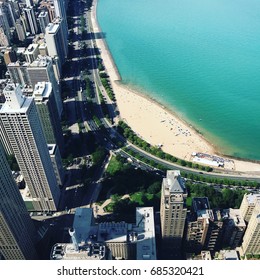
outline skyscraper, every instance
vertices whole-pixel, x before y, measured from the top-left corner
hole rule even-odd
[[[31,86],[34,88],[36,84],[40,81],[50,82],[52,85],[54,96],[55,98],[58,111],[59,117],[61,117],[63,106],[60,94],[60,90],[59,85],[55,76],[52,60],[50,57],[38,56],[38,58],[32,63],[28,66],[28,73],[30,78]]]
[[[38,28],[36,19],[34,11],[32,7],[28,8],[24,8],[24,10],[28,24],[30,31],[30,33],[34,35],[38,33]]]
[[[257,201],[249,221],[243,240],[242,246],[242,251],[244,255],[251,254],[260,254],[260,201]]]
[[[64,182],[65,174],[63,167],[62,161],[60,153],[59,148],[56,144],[50,144],[49,146],[48,144],[49,152],[53,166],[56,178],[59,185],[60,186],[62,186]]]
[[[65,23],[66,29],[67,27],[67,18],[66,14],[65,1],[63,0],[53,0],[55,11],[55,13],[56,17],[63,18]]]
[[[18,37],[18,38],[20,41],[24,41],[26,39],[26,35],[24,25],[22,21],[23,18],[21,16],[21,18],[16,20],[15,26]]]
[[[187,195],[185,185],[183,180],[180,175],[180,171],[176,170],[167,171],[167,177],[163,179],[162,185],[161,198],[160,216],[161,222],[161,228],[163,247],[167,250],[173,255],[177,256],[179,254],[182,244],[183,235],[184,231],[187,209],[185,204]]]
[[[26,6],[28,7],[32,7],[32,3],[33,5],[32,0],[25,0]]]
[[[45,29],[47,25],[48,25],[50,21],[49,20],[49,16],[47,11],[43,11],[39,14],[38,19],[40,27],[42,33],[45,33]]]
[[[234,209],[231,208],[223,210],[224,231],[223,240],[223,244],[227,247],[234,249],[241,245],[242,240],[246,227],[245,221],[242,217],[240,209]]]
[[[17,59],[16,52],[11,48],[7,48],[5,51],[4,56],[4,60],[6,65],[10,64],[9,63],[17,61]]]
[[[47,145],[33,98],[27,98],[22,95],[20,87],[13,84],[8,84],[4,90],[6,101],[2,108],[0,110],[0,115],[2,123],[12,147],[15,156],[26,183],[30,191],[33,202],[33,206],[36,211],[56,211],[59,201],[60,193],[50,157]]]
[[[260,202],[260,194],[253,194],[249,193],[251,194],[244,194],[243,200],[242,201],[240,207],[241,214],[244,220],[248,223],[250,219],[254,209],[257,203]]]
[[[62,152],[64,149],[64,141],[62,132],[62,128],[60,123],[59,118],[57,107],[53,92],[51,83],[47,82],[40,82],[35,85],[33,96],[36,104],[38,115],[39,115],[43,130],[47,144],[57,144]]]
[[[210,209],[209,202],[207,197],[197,197],[192,199],[192,209],[187,216],[187,220],[186,241],[186,251],[191,253],[195,253],[197,254],[201,252],[205,245],[206,240],[210,221],[209,222],[210,213],[212,213]]]
[[[192,199],[192,211],[189,213],[187,221],[186,242],[186,249],[189,253],[193,253],[197,254],[204,250],[215,251],[218,249],[222,239],[222,231],[223,223],[221,220],[221,216],[219,211],[211,210],[209,206],[208,197],[197,197]]]
[[[39,54],[39,45],[37,44],[30,44],[25,51],[24,54],[25,57],[27,62],[30,63],[32,63],[36,58],[37,60],[37,58]]]
[[[20,84],[22,86],[26,85],[30,85],[31,83],[29,75],[27,68],[29,64],[26,62],[21,62],[18,60],[19,61],[9,63],[7,66],[8,71],[12,82],[16,84]]]
[[[59,58],[60,64],[61,65],[63,65],[66,59],[68,52],[68,44],[67,39],[66,30],[64,27],[64,19],[60,18],[56,18],[53,22],[48,24],[48,25],[45,29],[45,38],[48,50],[49,55],[53,58]]]
[[[11,37],[10,28],[7,18],[6,14],[3,11],[0,6],[0,45],[3,46],[8,46],[10,42]]]
[[[54,7],[55,9],[55,13],[56,17],[66,17],[65,5],[64,0],[53,0]]]
[[[0,144],[0,254],[6,259],[36,259],[37,256],[34,245],[35,234],[36,234],[34,227],[18,189],[17,185],[15,183],[10,169],[2,148]]]

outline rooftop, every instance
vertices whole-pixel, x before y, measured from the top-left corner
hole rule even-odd
[[[77,208],[75,214],[74,218],[73,227],[74,228],[76,233],[76,237],[79,243],[83,241],[84,242],[86,242],[89,236],[91,230],[91,226],[93,221],[93,209],[91,208]]]
[[[54,155],[55,154],[56,144],[48,144],[48,148],[49,152],[50,155]]]
[[[27,54],[30,55],[28,54],[33,54],[34,51],[38,48],[38,44],[30,44],[24,53],[25,55]]]
[[[44,56],[39,55],[37,59],[30,64],[30,66],[29,71],[31,67],[46,67],[51,61],[50,57]]]
[[[52,91],[52,87],[51,83],[47,82],[40,82],[36,83],[33,94],[34,97],[36,102],[39,101],[43,101],[44,99],[49,98],[50,95]]]
[[[46,30],[45,28],[46,34],[55,34],[59,28],[60,26],[59,24],[55,23],[56,24],[52,23],[49,23],[46,28]]]
[[[105,246],[97,243],[95,244],[89,244],[79,245],[79,249],[80,250],[76,251],[74,245],[69,243],[58,243],[53,246],[50,257],[51,260],[101,260],[105,258],[105,252],[106,254]]]
[[[240,209],[236,209],[231,208],[227,209],[224,209],[223,212],[223,218],[227,218],[231,220],[229,221],[235,226],[242,227],[246,227],[245,221],[244,220],[241,214],[241,213]]]
[[[212,221],[214,221],[214,214],[212,210],[208,209],[204,209],[202,210],[198,210],[197,213],[197,217],[200,218],[208,219]]]
[[[49,14],[48,13],[47,11],[41,11],[39,15],[39,17],[44,17]]]
[[[178,170],[169,170],[168,169],[166,178],[163,179],[163,185],[165,189],[166,190],[167,190],[171,193],[185,193],[186,191],[185,185],[183,180],[180,175],[180,171]]]
[[[238,254],[236,250],[221,250],[217,255],[217,259],[222,260],[239,260],[239,258]]]
[[[4,90],[4,94],[6,99],[6,102],[5,102],[0,110],[0,113],[26,113],[30,105],[33,100],[33,98],[29,97],[24,97],[20,88],[20,87],[14,84],[7,84],[7,85]]]
[[[137,226],[132,229],[137,232],[137,260],[155,260],[156,258],[156,248],[155,235],[154,218],[153,207],[137,207],[136,210],[136,225]]]
[[[257,202],[255,201],[260,201],[260,194],[255,194],[249,193],[251,194],[247,194],[246,197],[249,204],[254,204]]]
[[[107,223],[100,223],[98,227],[98,241],[101,242],[127,242],[128,240],[128,230],[130,230],[129,225],[130,227],[130,225],[124,222],[109,222]]]
[[[192,199],[192,203],[193,211],[196,212],[200,210],[210,209],[210,207],[209,202],[207,197],[196,197]]]

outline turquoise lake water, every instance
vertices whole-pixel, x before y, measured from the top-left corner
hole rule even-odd
[[[129,84],[141,90],[173,110],[178,115],[202,132],[209,141],[218,147],[221,153],[239,157],[260,160],[260,0],[255,0],[99,0],[98,9],[98,20],[119,71],[124,82]]]

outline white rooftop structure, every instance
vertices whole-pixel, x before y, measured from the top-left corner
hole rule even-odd
[[[49,23],[46,28],[46,33],[51,34],[55,34],[60,27],[58,24],[54,23]]]
[[[34,54],[35,50],[37,50],[39,46],[38,44],[30,44],[27,48],[24,53],[25,55]]]
[[[222,260],[239,260],[239,258],[238,254],[236,250],[221,250],[218,254],[217,259]]]
[[[194,156],[193,161],[201,164],[213,166],[217,167],[222,166],[225,164],[216,161],[204,158],[199,158],[201,157]]]
[[[154,218],[153,207],[139,207],[137,208],[136,209],[136,228],[133,228],[134,232],[136,229],[137,233],[137,249],[136,247],[137,254],[136,259],[139,260],[156,260],[156,248],[155,235]]]
[[[45,98],[48,98],[52,92],[52,87],[51,83],[47,82],[38,82],[35,86],[33,94],[35,101],[41,101]]]
[[[4,91],[3,91],[6,101],[3,106],[2,105],[1,111],[7,113],[15,112],[26,113],[26,112],[30,105],[33,99],[31,98],[26,98],[23,96],[21,88],[17,85],[13,84],[8,84],[4,89]]]
[[[246,196],[246,197],[249,204],[253,204],[253,203],[255,204],[258,200],[260,203],[260,194],[253,194],[251,193]]]
[[[106,250],[104,245],[96,244],[86,244],[82,246],[79,246],[79,250],[77,251],[72,243],[58,243],[56,244],[55,244],[51,252],[50,259],[53,260],[100,260],[105,259],[105,256]]]
[[[51,62],[51,58],[46,56],[43,56],[39,55],[37,59],[30,64],[30,67],[45,67]]]
[[[214,214],[212,210],[210,209],[205,209],[201,210],[198,210],[197,213],[197,217],[200,218],[208,219],[214,221]]]
[[[50,155],[54,155],[56,147],[56,144],[49,144],[47,145],[48,147],[49,153]]]
[[[212,260],[211,256],[210,251],[201,251],[201,256],[202,260]]]

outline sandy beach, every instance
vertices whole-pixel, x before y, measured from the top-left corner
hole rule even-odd
[[[152,145],[157,146],[161,146],[162,150],[179,158],[192,161],[192,152],[199,152],[213,155],[217,153],[216,148],[208,142],[192,127],[172,112],[160,104],[141,93],[134,90],[122,84],[121,79],[115,64],[107,46],[103,39],[96,39],[97,46],[100,50],[105,67],[110,77],[111,83],[116,97],[121,119],[127,123],[138,135]],[[249,162],[231,159],[229,164],[225,165],[226,169],[242,172],[251,175],[260,175],[260,164]],[[96,10],[97,0],[94,0],[91,15],[92,24],[93,28],[93,32],[99,32],[101,31],[96,18]]]

